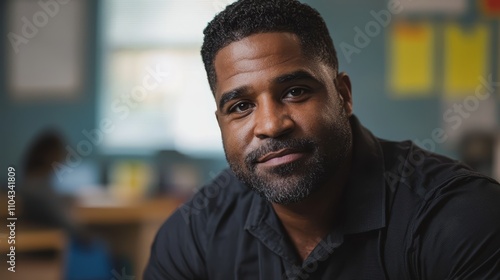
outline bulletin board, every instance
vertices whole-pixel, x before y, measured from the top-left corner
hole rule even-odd
[[[77,99],[83,90],[85,75],[86,32],[85,28],[87,1],[71,1],[67,0],[51,1],[9,0],[7,4],[9,18],[7,22],[7,89],[12,99],[26,101],[30,100],[57,99]]]

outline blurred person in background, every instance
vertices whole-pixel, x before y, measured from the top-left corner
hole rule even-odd
[[[53,168],[54,164],[65,160],[67,155],[66,144],[63,137],[56,130],[46,130],[35,137],[25,156],[23,165],[24,177],[20,186],[20,191],[22,210],[21,214],[23,223],[37,226],[62,229],[66,232],[69,238],[65,251],[64,274],[64,279],[94,280],[109,279],[113,260],[104,241],[90,233],[88,229],[77,220],[74,214],[75,207],[73,199],[59,194],[55,187],[58,179]]]
[[[23,165],[24,177],[20,190],[22,201],[22,211],[23,219],[33,224],[64,229],[69,235],[83,241],[87,239],[87,234],[84,228],[73,216],[72,201],[68,198],[56,192],[55,185],[57,179],[53,168],[53,164],[59,162],[63,162],[67,154],[63,137],[56,130],[46,130],[36,136],[26,153]]]
[[[149,263],[144,275],[145,279],[436,279],[500,279],[500,185],[494,180],[478,173],[457,161],[423,150],[410,141],[396,142],[379,139],[363,126],[353,113],[351,82],[345,73],[339,72],[337,56],[326,25],[317,11],[295,0],[240,0],[230,5],[210,22],[205,30],[202,57],[217,106],[216,115],[221,131],[225,153],[230,169],[223,172],[170,217],[159,231],[152,247]]]

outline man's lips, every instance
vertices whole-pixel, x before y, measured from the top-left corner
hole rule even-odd
[[[292,149],[284,149],[277,151],[268,153],[257,160],[257,164],[269,165],[271,166],[278,165],[291,162],[296,160],[304,156],[304,152]]]

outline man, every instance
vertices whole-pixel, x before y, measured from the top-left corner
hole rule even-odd
[[[292,0],[240,0],[219,13],[206,28],[202,56],[217,106],[216,116],[221,130],[226,157],[230,167],[197,193],[192,200],[178,210],[161,228],[153,245],[145,279],[500,279],[500,186],[494,180],[478,174],[451,159],[424,151],[410,142],[391,142],[376,138],[360,124],[352,112],[351,84],[348,75],[339,72],[335,50],[324,21],[317,12],[308,6]]]

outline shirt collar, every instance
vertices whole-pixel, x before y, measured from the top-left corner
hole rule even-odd
[[[353,136],[353,160],[349,178],[343,193],[339,210],[339,225],[335,228],[344,234],[351,234],[365,232],[385,227],[386,222],[385,213],[385,197],[384,162],[381,148],[377,139],[373,134],[360,124],[359,120],[353,115],[350,120]],[[270,204],[266,202],[257,195],[255,195],[245,224],[245,229],[249,229],[253,234],[262,236],[265,232],[259,232],[261,228],[266,231],[265,238],[269,238],[269,226],[274,225],[273,221],[277,220]],[[280,236],[281,227],[279,224],[272,227],[276,233]]]

